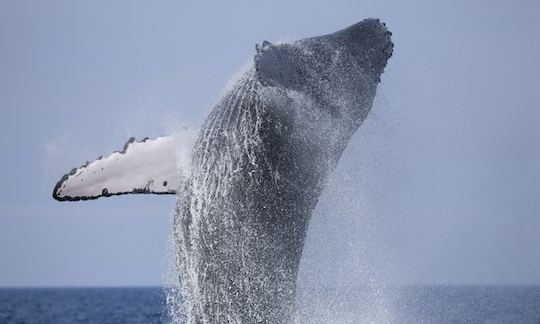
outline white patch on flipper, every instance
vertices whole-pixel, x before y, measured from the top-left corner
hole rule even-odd
[[[79,168],[73,170],[59,181],[53,190],[53,197],[58,200],[85,200],[98,198],[102,196],[106,196],[135,193],[175,194],[180,184],[180,179],[177,167],[176,146],[176,141],[174,137],[160,137],[154,140],[147,139],[136,143],[134,138],[130,138],[121,152],[116,152],[105,158],[100,158],[92,163],[88,163]]]

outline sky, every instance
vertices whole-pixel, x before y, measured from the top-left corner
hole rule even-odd
[[[170,262],[170,233],[174,196],[126,196],[79,203],[60,203],[51,198],[52,188],[61,175],[82,163],[121,148],[130,135],[139,139],[172,133],[180,127],[198,128],[220,95],[228,80],[253,58],[256,42],[296,39],[333,32],[368,17],[380,17],[393,33],[394,53],[383,76],[372,111],[350,143],[320,200],[311,222],[300,271],[301,284],[347,285],[369,283],[408,284],[540,284],[540,82],[540,37],[540,4],[535,1],[295,1],[254,2],[250,1],[7,1],[0,2],[0,148],[0,287],[39,286],[99,286],[162,285]]]

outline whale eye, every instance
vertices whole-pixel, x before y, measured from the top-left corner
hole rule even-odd
[[[108,196],[108,189],[106,188],[105,187],[102,191],[102,195],[106,196],[107,194]]]
[[[167,186],[168,182],[166,181],[164,181],[163,184],[164,187]]]

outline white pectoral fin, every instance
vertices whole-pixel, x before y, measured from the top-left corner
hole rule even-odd
[[[133,137],[129,139],[121,152],[116,152],[105,158],[101,157],[95,161],[74,169],[69,173],[63,176],[56,185],[53,192],[53,198],[60,201],[73,201],[95,199],[103,196],[107,196],[136,193],[175,194],[180,184],[180,177],[177,168],[175,137],[159,137],[153,140],[145,139],[137,143]]]

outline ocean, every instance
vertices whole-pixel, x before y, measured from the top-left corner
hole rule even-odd
[[[523,323],[540,324],[540,287],[514,286],[507,287],[485,286],[408,286],[397,288],[331,288],[299,289],[299,305],[295,323],[467,323]],[[48,323],[60,324],[71,323],[168,323],[165,291],[161,288],[25,288],[21,289],[0,289],[0,323],[5,324],[15,323],[19,324]]]

